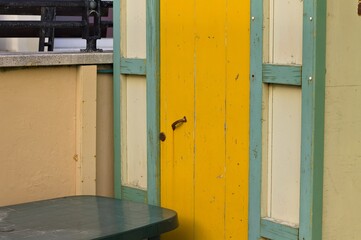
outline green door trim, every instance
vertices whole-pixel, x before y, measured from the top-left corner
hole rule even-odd
[[[324,121],[325,99],[326,47],[326,0],[304,0],[303,27],[303,56],[302,79],[302,117],[301,140],[301,178],[300,201],[300,234],[299,238],[303,240],[322,240],[323,184],[324,139]]]
[[[279,224],[272,221],[266,219],[262,219],[261,222],[261,233],[260,235],[267,238],[267,239],[288,240],[298,240],[299,233],[299,229],[285,225]]]
[[[148,170],[147,178],[148,188],[148,203],[154,205],[160,205],[160,146],[159,142],[160,124],[160,78],[160,0],[146,0],[147,17],[146,15],[147,23],[146,31],[147,45],[147,56],[146,54],[147,62],[146,66],[147,86],[147,148]]]
[[[250,66],[250,141],[249,166],[250,170],[249,175],[249,224],[248,240],[259,240],[261,236],[261,214],[262,164],[262,107],[263,85],[263,6],[263,0],[251,0],[251,42],[250,51],[251,55]]]
[[[160,149],[159,142],[159,82],[160,62],[159,58],[160,42],[159,36],[160,32],[159,28],[160,20],[159,22],[160,11],[159,0],[146,0],[146,59],[136,59],[124,58],[122,54],[120,45],[121,39],[121,0],[114,1],[113,14],[113,50],[114,58],[113,67],[114,75],[113,79],[114,129],[114,192],[116,198],[123,198],[147,201],[149,204],[160,205],[160,176],[159,172],[160,164],[159,153]],[[133,189],[122,185],[121,178],[121,86],[121,81],[122,75],[146,75],[147,115],[147,172],[148,176],[147,183],[147,191],[137,189]]]
[[[278,66],[271,66],[263,63],[263,0],[251,0],[251,61],[250,82],[251,93],[250,100],[251,104],[250,117],[250,167],[249,190],[249,240],[258,240],[262,237],[275,237],[272,239],[294,239],[297,232],[299,240],[322,240],[322,215],[323,181],[324,127],[325,74],[326,36],[326,0],[304,0],[303,27],[303,63],[302,67],[280,69]],[[278,84],[301,85],[302,89],[302,127],[301,142],[300,221],[298,232],[294,229],[278,223],[262,218],[261,211],[262,167],[262,110],[263,82],[267,84]],[[288,74],[293,80],[288,82],[281,79],[279,74]],[[301,84],[298,81],[301,76]]]
[[[121,31],[121,18],[120,14],[121,10],[120,6],[121,6],[120,0],[113,2],[113,104],[114,124],[113,122],[114,134],[113,138],[114,140],[114,197],[120,199],[122,198],[121,183],[121,123],[121,95],[120,97],[121,89],[121,63],[121,51],[120,47]]]

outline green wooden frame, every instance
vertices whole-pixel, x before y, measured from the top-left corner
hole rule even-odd
[[[323,179],[324,131],[325,70],[326,40],[326,0],[304,0],[303,27],[303,66],[282,66],[263,64],[263,0],[251,0],[251,70],[250,78],[251,86],[250,139],[249,218],[249,240],[257,240],[263,237],[270,239],[283,239],[322,240],[322,213]],[[302,86],[302,117],[301,150],[300,220],[299,229],[287,226],[261,217],[262,163],[262,97],[264,84],[282,84]]]
[[[300,220],[300,232],[299,239],[310,240],[322,239],[323,173],[324,147],[324,121],[325,99],[326,48],[326,19],[327,17],[326,0],[304,0],[303,28],[303,56],[302,79],[302,114],[301,159]]]
[[[113,81],[114,93],[113,91],[114,117],[114,190],[116,198],[122,198],[145,202],[155,205],[160,205],[160,175],[159,170],[160,166],[159,147],[159,88],[160,62],[159,58],[160,42],[159,35],[160,34],[159,25],[160,7],[159,0],[146,0],[146,59],[138,59],[124,58],[120,48],[121,36],[121,0],[114,1],[113,14],[113,19],[114,25],[113,30],[114,42],[113,46],[114,58],[113,68],[114,74]],[[123,75],[142,75],[146,76],[147,113],[147,173],[147,191],[123,186],[121,180],[121,90],[121,79]]]
[[[301,86],[302,78],[301,79],[302,73],[302,67],[297,65],[292,66],[288,65],[263,64],[263,70],[262,68],[263,77],[262,79],[263,83],[290,85]]]

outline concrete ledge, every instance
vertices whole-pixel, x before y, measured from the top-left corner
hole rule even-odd
[[[78,65],[111,64],[113,63],[113,52],[109,51],[109,52],[84,53],[84,52],[60,52],[28,53],[18,53],[0,52],[0,67],[17,67],[40,66],[49,66],[72,65]]]

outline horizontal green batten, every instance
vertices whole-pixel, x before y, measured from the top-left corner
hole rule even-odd
[[[296,228],[278,223],[270,220],[268,219],[261,219],[261,236],[267,238],[267,239],[278,240],[298,240],[298,236],[299,232],[298,228]]]
[[[120,68],[121,74],[130,75],[146,75],[146,60],[144,59],[140,59],[122,58],[120,62]]]
[[[302,80],[302,66],[298,65],[283,65],[267,64],[263,64],[263,82],[265,83],[276,84],[288,85],[301,86]]]
[[[146,203],[147,201],[147,191],[130,187],[123,186],[121,187],[122,191],[122,199],[123,199],[129,200],[137,202]]]
[[[98,72],[96,73],[101,74],[113,74],[113,69],[101,69],[96,71]]]

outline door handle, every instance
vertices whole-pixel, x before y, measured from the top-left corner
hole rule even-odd
[[[176,121],[171,125],[172,127],[172,129],[173,131],[184,123],[188,122],[187,121],[186,117],[184,116],[183,118]]]

